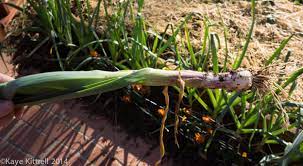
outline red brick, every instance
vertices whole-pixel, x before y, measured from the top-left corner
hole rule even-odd
[[[75,151],[71,149],[68,149],[61,144],[63,142],[61,142],[54,137],[53,138],[49,137],[48,137],[44,134],[36,130],[38,129],[33,127],[25,123],[17,129],[12,135],[10,135],[7,141],[12,142],[20,147],[22,150],[31,155],[40,157],[47,158],[51,161],[53,156],[57,158],[55,159],[61,159],[60,157],[64,156],[64,154],[71,154]],[[79,161],[84,162],[82,159],[82,161],[77,158],[77,156],[71,156],[69,160],[73,161],[73,163],[79,163]],[[76,142],[72,142],[71,144],[76,144]],[[56,157],[55,154],[59,154]],[[18,123],[22,123],[24,122],[20,122]],[[41,155],[44,154],[46,155]]]
[[[66,163],[66,165],[83,165],[87,162],[85,160],[80,157],[82,156],[73,153],[69,150],[64,148],[65,149],[61,149],[57,148],[59,149],[53,149],[53,151],[52,151],[45,156],[47,158],[51,161],[57,161],[57,163],[62,163]],[[57,164],[59,165],[61,164]]]
[[[42,157],[53,158],[51,157],[61,158],[67,157],[70,163],[75,163],[92,162],[97,165],[101,164],[110,163],[114,164],[126,162],[127,165],[131,164],[132,165],[140,162],[135,158],[139,158],[144,161],[150,146],[140,139],[134,140],[128,138],[127,134],[111,124],[108,120],[102,117],[97,119],[92,119],[88,118],[87,113],[83,110],[67,110],[64,116],[57,112],[52,110],[61,108],[56,106],[51,109],[50,110],[47,105],[40,110],[37,107],[27,111],[24,115],[19,123],[27,123],[18,127],[14,133],[10,136],[9,140],[16,143],[23,149],[25,149],[32,154]],[[12,126],[1,134],[7,133],[15,126]],[[153,164],[158,158],[153,161],[148,161],[148,163]],[[124,147],[127,151],[123,150]]]
[[[31,154],[35,156],[38,155],[43,147],[44,143],[44,140],[47,139],[47,138],[34,128],[30,126],[23,122],[19,121],[19,123],[24,123],[19,128],[8,137],[7,141],[11,142],[15,142],[13,143],[16,144],[21,148],[28,151]]]
[[[0,159],[5,159],[18,160],[20,161],[21,159],[24,164],[26,162],[26,158],[31,158],[33,157],[29,155],[24,152],[19,148],[15,145],[13,145],[7,141],[1,140],[0,142],[1,146]],[[2,163],[0,162],[1,165],[5,165],[5,163]]]

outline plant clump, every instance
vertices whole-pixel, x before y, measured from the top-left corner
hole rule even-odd
[[[290,100],[283,101],[279,96],[285,93],[290,96],[294,90],[297,79],[302,75],[303,69],[299,68],[290,75],[279,73],[276,77],[269,69],[279,57],[289,41],[299,34],[293,34],[286,38],[263,64],[259,64],[264,68],[257,71],[239,68],[244,66],[257,22],[258,6],[257,1],[252,0],[247,11],[243,11],[247,16],[251,17],[251,21],[245,21],[245,25],[249,23],[247,31],[243,31],[235,24],[233,29],[240,29],[244,42],[243,46],[239,46],[240,53],[234,58],[230,58],[231,50],[227,42],[235,39],[228,36],[229,27],[232,23],[225,23],[223,19],[219,23],[224,29],[222,36],[215,32],[217,26],[212,23],[211,18],[201,16],[202,22],[200,27],[203,33],[200,47],[194,45],[192,39],[192,29],[187,25],[199,16],[197,13],[189,13],[179,20],[178,26],[168,24],[163,31],[158,32],[144,19],[144,0],[134,1],[130,0],[117,2],[97,1],[92,6],[88,0],[50,0],[46,1],[28,0],[28,5],[24,6],[23,19],[30,20],[17,35],[12,34],[8,40],[7,47],[15,47],[16,51],[12,53],[14,57],[13,61],[20,75],[29,75],[8,83],[0,84],[0,90],[1,98],[10,99],[20,105],[38,104],[46,102],[82,97],[97,104],[102,104],[102,109],[94,111],[112,113],[113,105],[117,105],[122,109],[130,107],[129,111],[122,111],[118,112],[124,119],[125,128],[135,128],[151,136],[159,135],[161,160],[173,153],[170,147],[175,147],[175,151],[179,153],[190,151],[191,156],[196,156],[201,161],[216,161],[212,164],[254,164],[290,162],[301,154],[294,154],[302,140],[302,132],[293,133],[291,139],[284,140],[285,134],[294,128],[301,129],[301,112],[302,106]],[[23,72],[31,68],[39,72],[48,72],[32,75],[34,72]],[[288,58],[284,58],[284,63],[287,64]],[[225,158],[231,159],[226,162]]]

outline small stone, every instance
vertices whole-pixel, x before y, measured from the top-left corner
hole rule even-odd
[[[276,23],[276,19],[274,15],[270,14],[266,16],[266,22],[270,24],[275,24]]]
[[[273,0],[263,0],[261,3],[261,5],[268,6],[274,6],[275,4]]]

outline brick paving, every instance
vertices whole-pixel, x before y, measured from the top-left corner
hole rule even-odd
[[[42,107],[35,106],[25,111],[24,116],[20,119],[14,119],[7,127],[0,130],[0,159],[7,158],[18,160],[25,160],[26,158],[45,159],[63,161],[67,162],[67,165],[151,165],[156,161],[159,155],[157,147],[151,150],[151,145],[149,145],[140,138],[133,138],[128,136],[126,132],[116,129],[120,127],[111,124],[106,118],[91,119],[85,118],[88,116],[85,110],[81,110],[78,106],[71,107],[75,109],[62,109],[62,107],[55,107],[60,104],[46,104]],[[95,123],[94,127],[89,126],[90,123]],[[62,113],[57,110],[61,109]]]

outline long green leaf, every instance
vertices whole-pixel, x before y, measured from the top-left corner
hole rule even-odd
[[[274,59],[280,55],[282,50],[284,49],[287,44],[294,35],[292,33],[292,35],[288,37],[289,38],[283,40],[280,45],[275,51],[270,58],[266,61],[265,66],[267,66],[272,63]]]
[[[235,70],[239,68],[246,54],[248,47],[249,44],[251,39],[255,23],[256,18],[255,13],[256,12],[255,9],[256,4],[255,0],[251,0],[251,7],[252,21],[246,41],[242,51],[241,55],[237,57],[233,65],[233,69]]]

